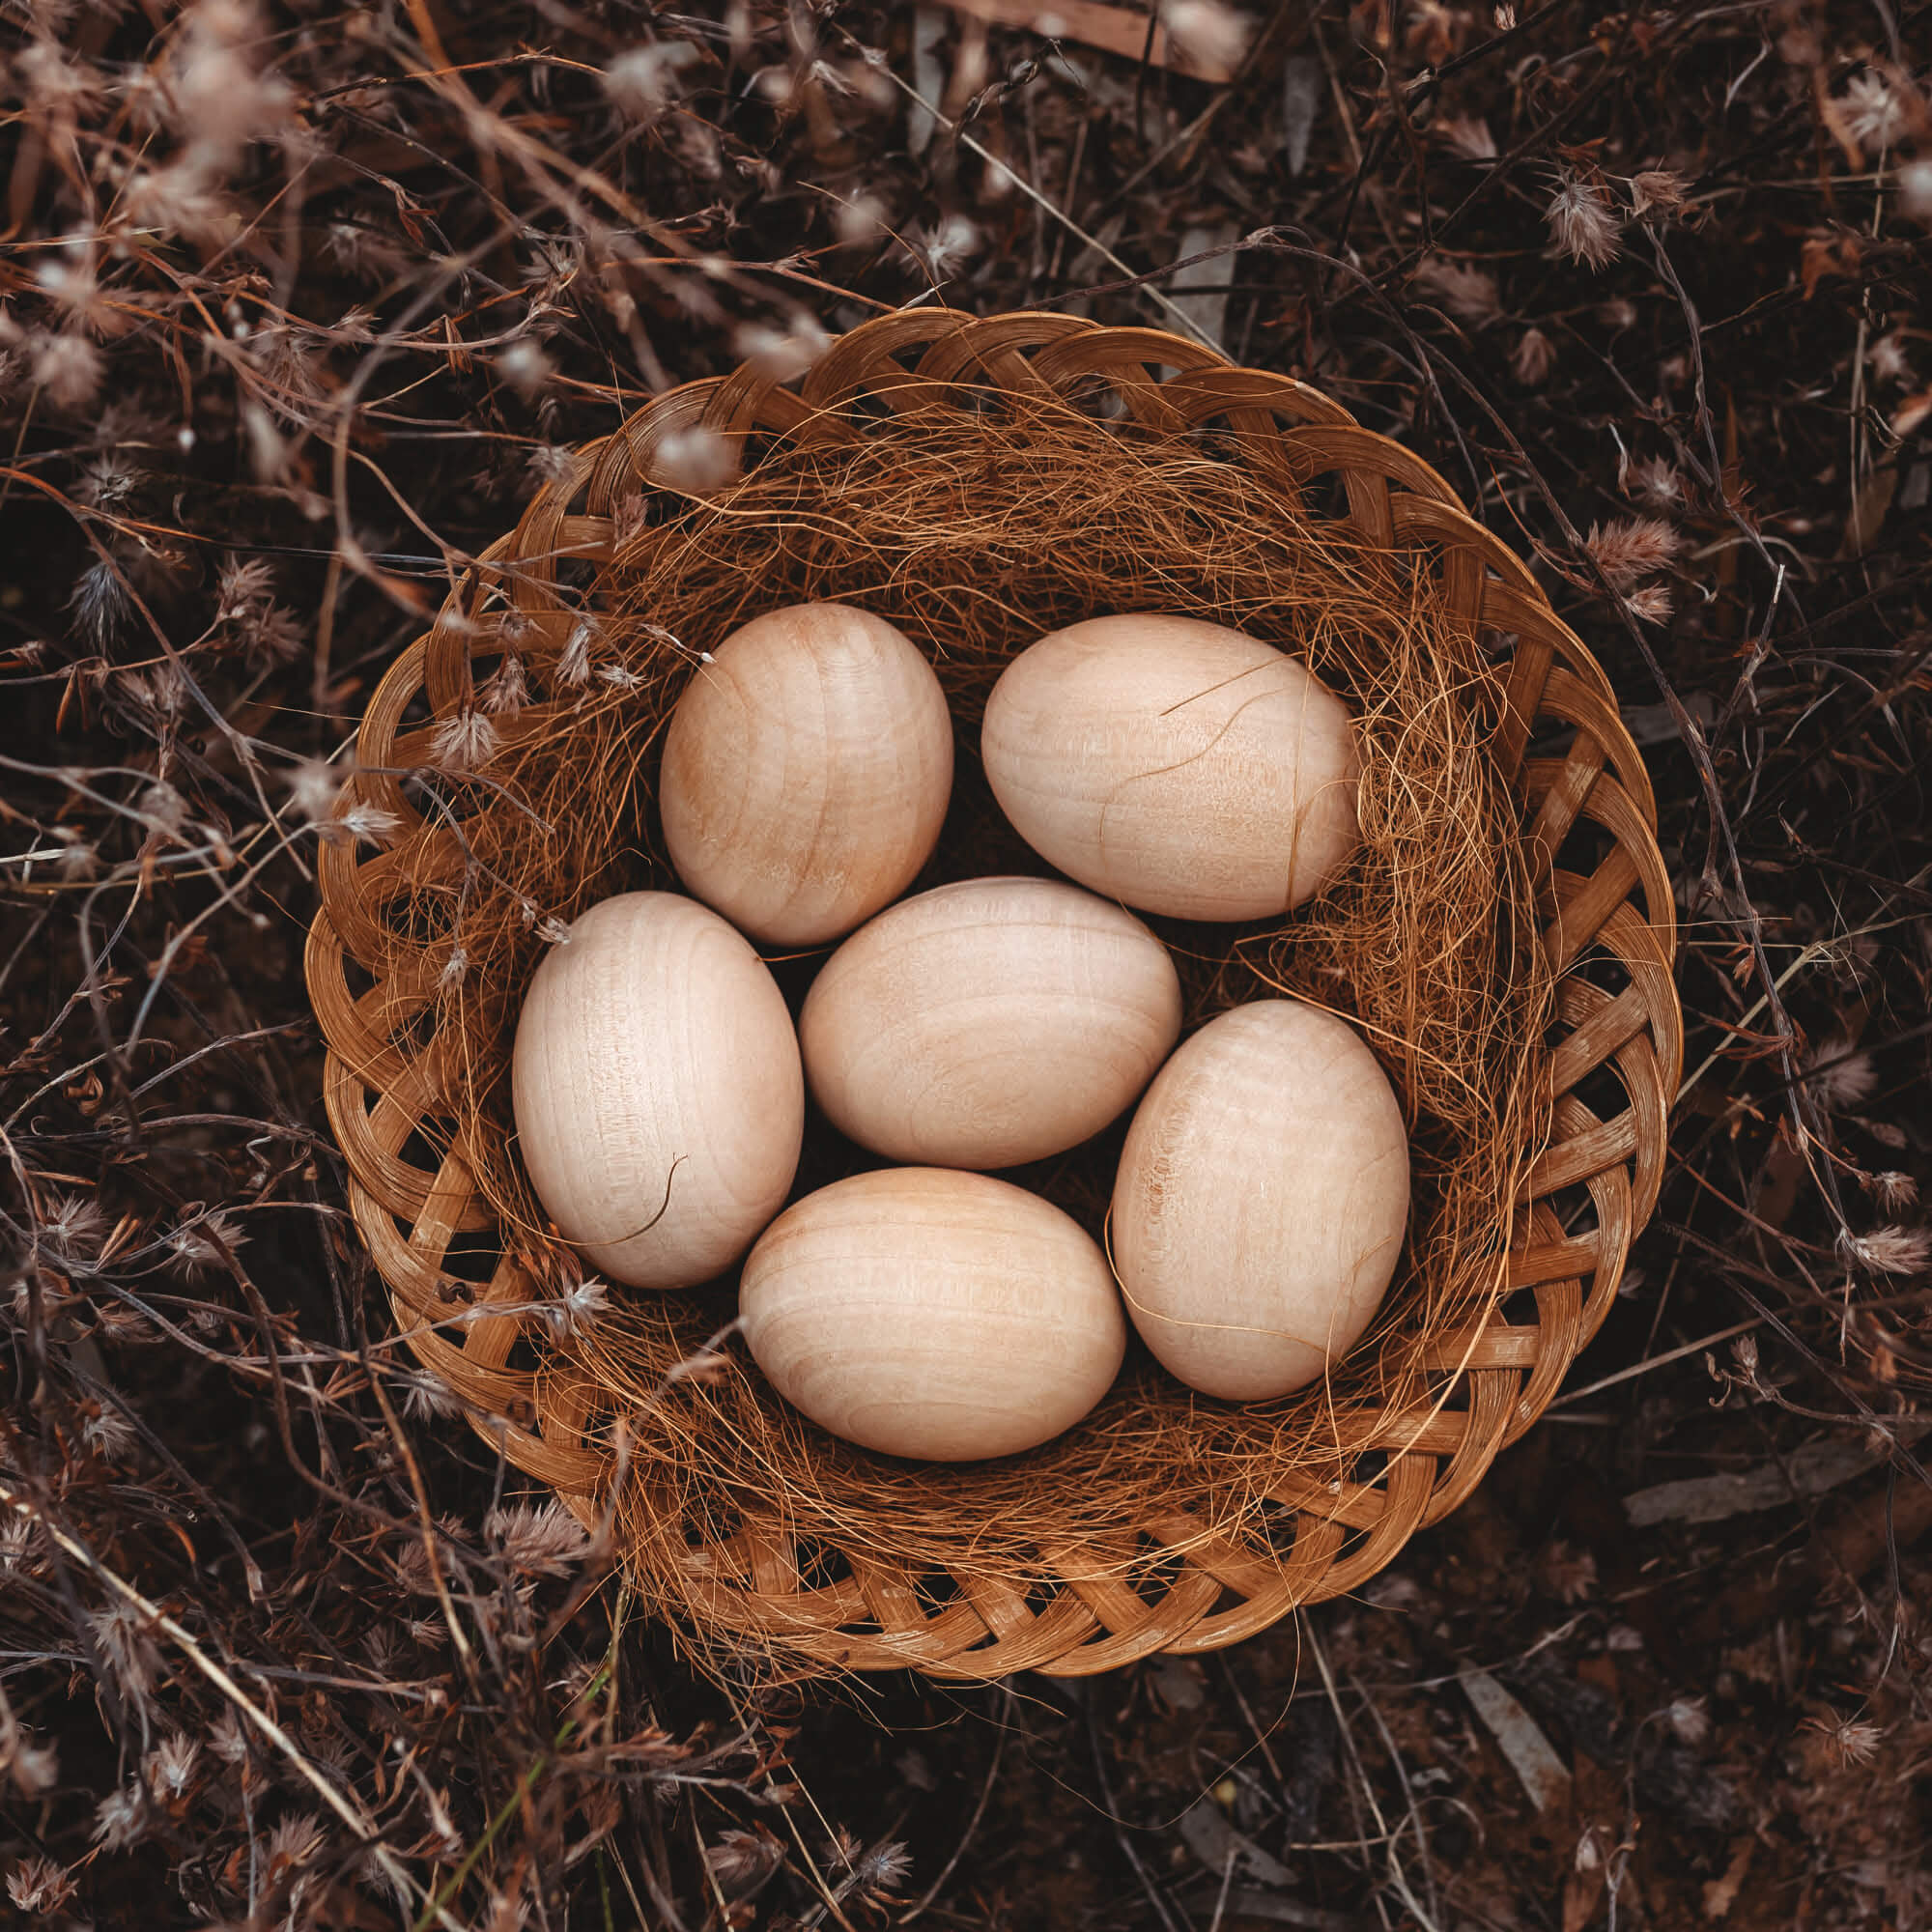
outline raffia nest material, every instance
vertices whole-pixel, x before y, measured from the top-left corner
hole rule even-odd
[[[953,1677],[1102,1669],[1158,1649],[1206,1650],[1260,1630],[1294,1605],[1355,1587],[1471,1491],[1496,1451],[1533,1422],[1608,1306],[1633,1235],[1653,1207],[1681,1056],[1672,904],[1646,779],[1602,673],[1511,554],[1465,516],[1434,471],[1300,384],[1230,366],[1176,337],[1031,314],[981,321],[914,310],[842,337],[795,391],[749,370],[667,395],[578,457],[385,678],[369,708],[344,810],[390,814],[386,844],[326,847],[309,982],[329,1044],[327,1108],[352,1170],[352,1204],[412,1346],[510,1458],[613,1530],[637,1591],[712,1664],[750,1653],[788,1672],[913,1664]],[[1088,1421],[1031,1455],[980,1465],[916,1466],[849,1447],[804,1423],[727,1339],[735,1286],[661,1297],[615,1291],[598,1313],[521,1175],[508,1105],[508,1057],[522,990],[557,927],[611,892],[670,887],[651,797],[664,723],[701,653],[760,611],[803,599],[851,600],[891,618],[929,653],[955,713],[960,779],[927,884],[988,873],[1044,871],[994,808],[975,753],[983,700],[1006,661],[1045,631],[1104,611],[1181,611],[1243,629],[1305,659],[1359,715],[1362,850],[1321,899],[1264,928],[1153,922],[1180,963],[1191,1025],[1235,1003],[1293,991],[1351,1018],[1404,1097],[1413,1141],[1414,1205],[1405,1261],[1377,1325],[1324,1386],[1246,1407],[1197,1398],[1138,1353]],[[1016,1176],[1102,1236],[1120,1131]],[[798,1191],[878,1162],[812,1121]],[[773,962],[800,996],[816,957]]]

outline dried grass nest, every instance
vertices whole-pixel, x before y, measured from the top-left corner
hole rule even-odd
[[[406,832],[375,860],[330,852],[336,895],[357,894],[354,919],[326,912],[369,978],[357,1009],[367,1027],[387,985],[405,997],[374,1029],[417,1082],[401,1102],[417,1159],[467,1199],[429,1205],[440,1298],[404,1294],[420,1353],[495,1424],[516,1461],[557,1478],[536,1448],[579,1438],[602,1470],[577,1507],[611,1526],[635,1590],[716,1667],[750,1652],[789,1672],[904,1661],[970,1676],[1023,1662],[1082,1669],[1230,1624],[1226,1605],[1323,1594],[1354,1567],[1337,1560],[1415,1487],[1389,1479],[1405,1441],[1418,1454],[1487,1435],[1482,1463],[1515,1424],[1452,1392],[1521,1275],[1511,1261],[1566,1236],[1529,1183],[1552,1138],[1560,951],[1547,943],[1553,855],[1527,838],[1504,673],[1512,660],[1418,548],[1368,536],[1319,491],[1287,492],[1240,440],[1097,411],[1078,392],[932,393],[909,380],[885,411],[842,409],[826,434],[795,408],[786,434],[715,444],[688,429],[672,455],[744,457],[743,471],[702,490],[668,488],[662,438],[594,545],[597,560],[551,569],[543,600],[520,596],[515,569],[487,571],[453,611],[466,677],[417,696],[413,759],[355,777],[347,809],[386,800]],[[523,989],[557,928],[610,893],[679,886],[664,857],[652,795],[665,723],[700,655],[759,611],[810,599],[853,601],[891,619],[930,655],[955,717],[958,781],[937,855],[912,889],[995,872],[1045,873],[994,807],[976,752],[984,699],[1005,663],[1047,630],[1108,611],[1179,611],[1241,629],[1303,659],[1360,720],[1362,848],[1328,892],[1279,923],[1235,926],[1151,920],[1180,966],[1190,1028],[1234,1004],[1293,992],[1349,1017],[1374,1048],[1404,1103],[1413,1147],[1413,1208],[1406,1255],[1377,1323],[1326,1383],[1283,1400],[1236,1406],[1193,1395],[1135,1348],[1114,1388],[1086,1422],[1031,1454],[981,1464],[920,1466],[862,1451],[814,1429],[771,1391],[729,1330],[736,1283],[686,1293],[584,1293],[580,1265],[549,1230],[519,1165],[509,1103],[509,1053]],[[1084,1148],[1013,1174],[1101,1237],[1123,1122]],[[796,1193],[879,1162],[811,1117]],[[338,1130],[363,1099],[397,1092],[380,1067],[330,1081]],[[771,962],[795,1004],[824,952]],[[464,1330],[480,1313],[503,1331],[479,1367]],[[538,1428],[501,1400],[506,1377],[532,1393]],[[1605,1222],[1600,1189],[1575,1189],[1590,1219]],[[1573,1311],[1565,1356],[1586,1338]]]

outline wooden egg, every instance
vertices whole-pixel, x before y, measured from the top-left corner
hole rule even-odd
[[[989,696],[980,742],[991,789],[1017,832],[1049,863],[1097,893],[1148,911],[1200,920],[1240,921],[1279,915],[1316,893],[1357,845],[1357,753],[1350,716],[1340,700],[1293,659],[1239,632],[1179,616],[1138,614],[1094,618],[1042,638],[1009,664]]]
[[[1299,1000],[1265,1000],[1236,1008],[1212,1020],[1179,1048],[1154,1080],[1129,1126],[1113,1197],[1111,1237],[1114,1263],[1132,1320],[1156,1357],[1179,1379],[1210,1395],[1240,1401],[1276,1397],[1309,1382],[1355,1343],[1373,1317],[1398,1264],[1408,1211],[1408,1155],[1402,1110],[1377,1060],[1350,1025]]]
[[[997,876],[944,885],[888,908],[847,940],[819,972],[802,1010],[800,1037],[810,1089],[835,1125],[862,1145],[900,1162],[980,1170],[1016,1165],[1064,1151],[1092,1136],[1132,1103],[1179,1038],[1181,1009],[1179,982],[1166,948],[1130,913],[1079,889],[1057,881]]]
[[[1087,1413],[1110,1386],[1123,1356],[1125,1328],[1112,1276],[1098,1247],[1066,1214],[1038,1197],[988,1176],[931,1168],[893,1168],[838,1180],[793,1205],[762,1235],[743,1266],[740,1310],[752,1355],[779,1393],[822,1428],[867,1448],[903,1457],[958,1462],[1018,1453],[1062,1433]]]
[[[733,632],[694,674],[675,706],[665,744],[659,798],[668,857],[687,888],[748,933],[774,945],[808,946],[838,938],[900,895],[923,867],[937,841],[950,798],[953,751],[949,706],[931,667],[905,636],[879,616],[844,604],[806,604],[774,611]]]
[[[782,995],[757,953],[724,920],[687,897],[637,892],[604,900],[581,916],[536,969],[518,1025],[512,1063],[512,1097],[521,1153],[538,1198],[561,1233],[598,1271],[642,1289],[675,1289],[710,1280],[736,1260],[781,1207],[794,1178],[802,1142],[805,1091],[796,1038]]]

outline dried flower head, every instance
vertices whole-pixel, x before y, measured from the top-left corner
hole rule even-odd
[[[177,1266],[189,1277],[227,1264],[228,1259],[249,1239],[227,1209],[214,1209],[180,1225],[167,1236],[167,1246]]]
[[[1862,1719],[1840,1719],[1833,1717],[1811,1717],[1804,1720],[1803,1728],[1820,1737],[1831,1759],[1840,1767],[1857,1767],[1871,1763],[1886,1736],[1883,1727]]]
[[[1897,178],[1898,206],[1901,213],[1913,219],[1932,224],[1932,158],[1920,158],[1910,163],[1899,171]]]
[[[32,359],[32,380],[56,409],[78,412],[94,401],[104,374],[101,355],[84,335],[71,331],[38,337]]]
[[[38,1536],[38,1529],[32,1519],[9,1508],[0,1518],[0,1577],[18,1571],[26,1572],[39,1566],[30,1555]]]
[[[98,848],[71,827],[56,827],[51,835],[64,848],[55,863],[56,874],[64,881],[86,880],[96,875],[99,859]]]
[[[1173,43],[1190,67],[1200,72],[1217,76],[1232,73],[1242,62],[1255,39],[1256,27],[1254,20],[1216,0],[1161,0],[1158,10],[1160,20]]]
[[[875,1904],[882,1902],[882,1895],[895,1891],[911,1872],[913,1863],[909,1848],[901,1842],[884,1841],[863,1853],[853,1868],[856,1889],[862,1897]]]
[[[1867,361],[1877,379],[1885,382],[1903,383],[1911,380],[1913,373],[1900,331],[1893,329],[1874,339],[1867,350]]]
[[[132,1426],[118,1409],[103,1404],[95,1404],[82,1422],[81,1440],[86,1450],[110,1464],[125,1463],[134,1452],[139,1439]]]
[[[928,269],[935,279],[944,279],[974,257],[980,250],[981,239],[978,227],[970,218],[956,213],[943,217],[925,243],[924,252]]]
[[[538,1304],[541,1315],[553,1333],[560,1340],[572,1335],[587,1334],[595,1328],[610,1307],[607,1286],[596,1277],[589,1277],[572,1286],[554,1299]]]
[[[145,1838],[149,1830],[149,1808],[145,1794],[138,1783],[130,1783],[108,1795],[97,1806],[93,1836],[108,1852],[124,1850]]]
[[[799,315],[783,330],[749,324],[738,330],[733,343],[737,353],[760,377],[775,383],[784,383],[803,375],[816,363],[830,345],[830,338],[814,319]]]
[[[1661,584],[1640,586],[1627,595],[1624,602],[1631,613],[1641,622],[1656,624],[1666,622],[1674,610],[1674,598],[1668,586]]]
[[[1846,130],[1862,147],[1868,158],[1875,160],[1896,143],[1906,130],[1909,119],[1907,104],[1886,74],[1869,70],[1852,77],[1836,104]]]
[[[118,1679],[125,1694],[137,1704],[144,1701],[162,1660],[150,1634],[143,1614],[131,1605],[120,1604],[89,1613],[88,1621],[99,1648]]]
[[[248,1746],[242,1720],[234,1707],[225,1705],[209,1729],[207,1736],[208,1747],[213,1754],[223,1763],[231,1765],[241,1764],[248,1757]]]
[[[1673,466],[1660,458],[1646,458],[1630,466],[1625,480],[1626,492],[1655,509],[1667,510],[1682,507],[1685,494],[1681,477]]]
[[[359,803],[341,812],[327,825],[318,828],[323,835],[350,843],[366,843],[381,847],[390,844],[402,829],[403,821],[394,811],[367,803]]]
[[[197,1741],[182,1733],[174,1733],[147,1754],[143,1767],[151,1791],[163,1803],[178,1801],[185,1796],[193,1780],[201,1747]]]
[[[1869,1053],[1854,1049],[1846,1036],[1833,1034],[1819,1041],[1803,1059],[1805,1087],[1819,1106],[1828,1113],[1838,1113],[1863,1104],[1878,1088],[1879,1071]]]
[[[506,346],[496,357],[496,366],[501,376],[526,401],[536,397],[554,371],[554,364],[538,342],[526,338]]]
[[[285,776],[290,804],[307,822],[318,824],[330,819],[348,775],[343,767],[325,759],[305,756],[298,759]]]
[[[839,204],[835,219],[835,231],[840,243],[849,246],[865,245],[877,240],[885,233],[886,206],[877,196],[858,192]]]
[[[665,438],[652,453],[648,478],[654,485],[693,496],[706,496],[722,488],[735,478],[739,466],[737,453],[731,442],[718,433],[700,426],[674,432]]]
[[[1916,1276],[1924,1273],[1932,1260],[1932,1230],[1892,1225],[1880,1227],[1865,1234],[1841,1236],[1841,1245],[1849,1259],[1877,1273],[1897,1276]]]
[[[1681,1742],[1695,1747],[1708,1741],[1712,1728],[1707,1696],[1675,1698],[1666,1708],[1664,1715],[1672,1732]]]
[[[566,443],[539,442],[526,457],[526,468],[539,483],[549,484],[560,482],[569,476],[576,462],[575,453]]]
[[[1880,1173],[1867,1179],[1866,1185],[1875,1203],[1883,1212],[1895,1214],[1906,1211],[1917,1206],[1919,1198],[1919,1190],[1916,1178],[1906,1173],[1894,1170]]]
[[[71,112],[102,93],[105,79],[99,71],[83,61],[71,59],[52,38],[37,38],[18,55],[14,66],[25,95],[43,108]],[[53,29],[57,23],[47,20],[43,24]]]
[[[122,207],[130,227],[137,232],[193,242],[218,241],[226,234],[234,212],[228,199],[204,170],[198,157],[190,151],[163,166],[135,173],[122,196]]]
[[[439,767],[450,771],[476,770],[488,764],[500,748],[500,732],[487,714],[472,706],[467,706],[439,724],[430,738],[430,756]]]
[[[36,1917],[51,1917],[62,1909],[73,1895],[74,1885],[67,1869],[44,1857],[34,1853],[15,1861],[7,1874],[7,1895],[18,1911]]]
[[[270,43],[253,8],[242,0],[200,0],[189,10],[167,88],[174,125],[187,143],[187,165],[213,177],[235,167],[248,142],[271,131],[288,119],[295,99],[291,89],[278,77],[261,72],[256,53]]]
[[[40,1230],[40,1243],[56,1261],[70,1265],[93,1258],[99,1250],[107,1233],[107,1215],[92,1197],[70,1195],[52,1199]]]
[[[314,1812],[300,1811],[286,1815],[278,1821],[269,1837],[267,1860],[271,1876],[311,1862],[323,1848],[326,1841],[325,1829]]]
[[[479,691],[477,697],[478,708],[488,716],[513,716],[523,711],[529,702],[529,692],[525,666],[522,658],[513,652],[505,654],[496,670]]]
[[[1633,212],[1638,215],[1654,211],[1666,214],[1679,214],[1689,204],[1689,185],[1675,172],[1664,168],[1638,172],[1631,181]]]
[[[1523,330],[1511,356],[1512,370],[1517,380],[1526,387],[1539,387],[1547,379],[1555,362],[1555,350],[1548,335],[1539,327],[1533,325]]]
[[[76,633],[93,650],[103,650],[121,631],[134,607],[122,571],[105,558],[99,558],[80,573],[67,605],[73,613]]]
[[[1668,566],[1682,550],[1682,539],[1670,525],[1657,518],[1619,519],[1602,526],[1593,522],[1584,546],[1613,589],[1629,592],[1643,576]]]
[[[566,686],[581,688],[589,682],[591,668],[591,649],[596,634],[594,619],[583,617],[575,624],[568,636],[557,665],[557,677]]]
[[[106,332],[113,325],[113,317],[101,295],[93,260],[83,249],[71,249],[65,257],[43,261],[35,271],[35,278],[49,301],[64,314],[71,325],[98,335]]]
[[[633,120],[648,124],[678,97],[680,71],[703,58],[698,48],[685,42],[654,42],[626,50],[612,61],[603,76],[605,91],[615,107]]]
[[[1501,310],[1495,277],[1488,271],[1439,256],[1431,255],[1418,264],[1412,280],[1416,289],[1463,320],[1481,323],[1493,319]]]
[[[734,1901],[753,1897],[769,1880],[783,1862],[783,1847],[773,1833],[756,1825],[751,1830],[727,1829],[705,1847],[704,1858],[711,1879],[724,1898]]]
[[[402,1378],[406,1385],[405,1412],[414,1420],[454,1419],[463,1415],[463,1406],[446,1381],[429,1370],[407,1371]]]
[[[1453,115],[1438,117],[1431,126],[1429,132],[1459,157],[1473,162],[1497,159],[1498,152],[1494,137],[1486,120],[1478,116]]]
[[[99,510],[117,510],[137,493],[147,478],[147,473],[134,466],[118,450],[108,450],[104,456],[95,456],[81,470],[81,479],[73,487],[73,494],[83,502],[90,502]]]
[[[514,1568],[526,1575],[565,1576],[571,1573],[588,1550],[588,1539],[582,1527],[560,1501],[553,1499],[538,1505],[523,1504],[494,1509],[485,1520],[485,1532]]]
[[[1603,187],[1569,169],[1559,170],[1556,188],[1545,213],[1554,245],[1560,254],[1600,271],[1618,256],[1621,223]]]
[[[15,1790],[25,1799],[37,1798],[51,1790],[59,1778],[57,1750],[53,1745],[41,1746],[31,1742],[31,1733],[15,1721],[0,1754],[0,1773],[10,1778]]]

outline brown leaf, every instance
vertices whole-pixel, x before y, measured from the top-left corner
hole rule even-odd
[[[1756,1839],[1752,1834],[1746,1834],[1733,1841],[1727,1866],[1721,1877],[1703,1886],[1703,1917],[1710,1921],[1718,1921],[1727,1917],[1733,1906],[1747,1871],[1755,1849]]]

